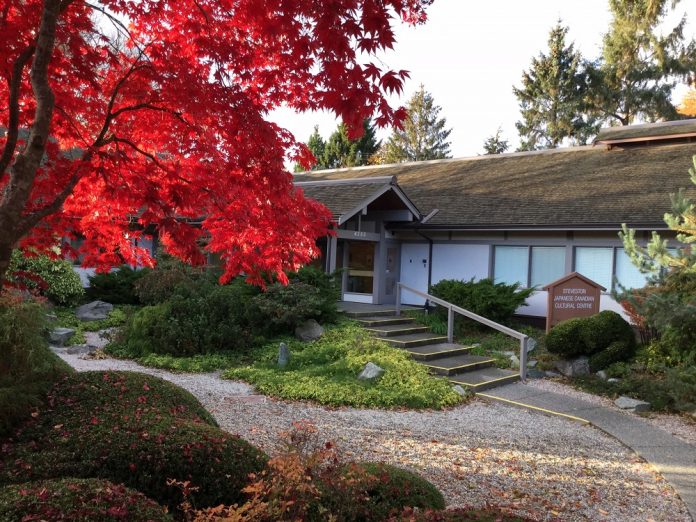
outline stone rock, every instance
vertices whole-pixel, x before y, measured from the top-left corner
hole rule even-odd
[[[295,336],[299,339],[304,342],[312,341],[318,339],[323,335],[324,331],[323,327],[317,323],[317,321],[313,319],[310,319],[295,329]]]
[[[358,376],[358,380],[374,380],[380,377],[384,374],[385,370],[382,368],[371,362],[368,362]]]
[[[59,327],[52,330],[49,335],[49,341],[50,343],[58,346],[62,346],[72,337],[75,332],[75,329]]]
[[[558,360],[555,364],[556,369],[562,374],[568,377],[587,375],[590,373],[589,364],[589,359],[586,357],[580,357],[570,360]]]
[[[290,352],[288,346],[284,343],[280,343],[277,363],[280,368],[285,368],[288,364],[290,360]]]
[[[458,385],[454,385],[453,388],[454,391],[458,394],[463,397],[467,397],[469,395],[468,393],[462,386]]]
[[[609,383],[616,383],[620,382],[620,379],[616,378],[608,378],[607,381]]]
[[[537,345],[537,341],[535,339],[531,338],[529,338],[527,342],[527,353],[531,352],[535,349]]]
[[[80,345],[74,345],[66,348],[66,354],[77,355],[81,355],[88,354],[96,349],[84,344]]]
[[[649,403],[624,396],[621,396],[613,402],[618,407],[622,409],[631,410],[634,412],[644,412],[648,411],[652,408]]]
[[[109,314],[113,309],[113,305],[103,301],[97,300],[81,306],[76,311],[77,318],[83,321],[91,321],[100,320],[108,318]]]
[[[608,376],[604,370],[601,370],[596,373],[596,374],[599,378],[606,381],[608,378]]]
[[[555,371],[544,371],[545,375],[548,377],[554,378],[562,376],[561,375],[561,374]]]
[[[520,362],[519,358],[515,355],[510,355],[509,358],[511,365],[512,368],[520,369]]]
[[[543,378],[547,376],[547,372],[542,371],[535,368],[532,368],[528,369],[526,374],[528,379],[539,379]]]
[[[114,328],[110,328],[108,329],[102,330],[95,332],[84,332],[86,343],[89,347],[96,349],[103,349],[108,344],[111,339],[111,334],[114,330]]]
[[[538,362],[537,360],[531,359],[533,360],[528,360],[527,365],[528,368],[534,368],[537,366]]]

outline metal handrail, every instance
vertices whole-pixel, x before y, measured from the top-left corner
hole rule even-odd
[[[529,340],[529,336],[462,308],[429,294],[410,287],[398,281],[396,291],[396,315],[401,316],[401,293],[402,289],[409,291],[434,303],[444,307],[448,310],[448,322],[447,331],[448,342],[452,343],[454,338],[454,312],[459,314],[503,333],[520,341],[520,376],[521,380],[526,380],[527,353]]]

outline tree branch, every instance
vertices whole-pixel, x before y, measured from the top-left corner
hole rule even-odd
[[[13,71],[11,79],[9,81],[9,113],[7,133],[7,139],[0,160],[0,181],[2,180],[14,154],[17,143],[19,131],[19,99],[21,83],[24,68],[33,54],[35,49],[34,45],[29,45],[18,57],[13,66]]]

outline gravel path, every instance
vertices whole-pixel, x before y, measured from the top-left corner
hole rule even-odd
[[[293,421],[305,420],[315,424],[323,440],[334,440],[347,458],[389,462],[417,471],[438,486],[451,506],[482,506],[489,503],[505,507],[538,520],[591,521],[657,521],[686,522],[691,520],[684,505],[668,484],[636,455],[614,439],[591,427],[510,407],[477,401],[442,412],[386,411],[382,410],[330,409],[307,403],[276,401],[254,393],[253,388],[243,383],[219,379],[218,374],[179,374],[143,367],[133,362],[109,359],[91,360],[59,351],[60,356],[78,370],[123,370],[140,371],[166,379],[191,391],[215,417],[224,429],[236,433],[270,453],[277,451],[279,443],[278,433],[288,429]]]

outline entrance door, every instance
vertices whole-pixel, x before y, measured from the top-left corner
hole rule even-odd
[[[346,266],[346,277],[344,278],[343,299],[349,301],[369,303],[373,302],[374,285],[375,243],[367,241],[347,241],[344,243]]]
[[[423,292],[428,292],[429,248],[428,244],[407,243],[403,243],[401,249],[401,282],[406,285]],[[402,291],[401,300],[403,304],[423,305],[426,300],[409,291]]]
[[[400,245],[396,244],[386,244],[386,251],[385,267],[383,289],[380,298],[380,303],[389,304],[394,304],[396,301],[396,285],[399,280],[400,264]]]

